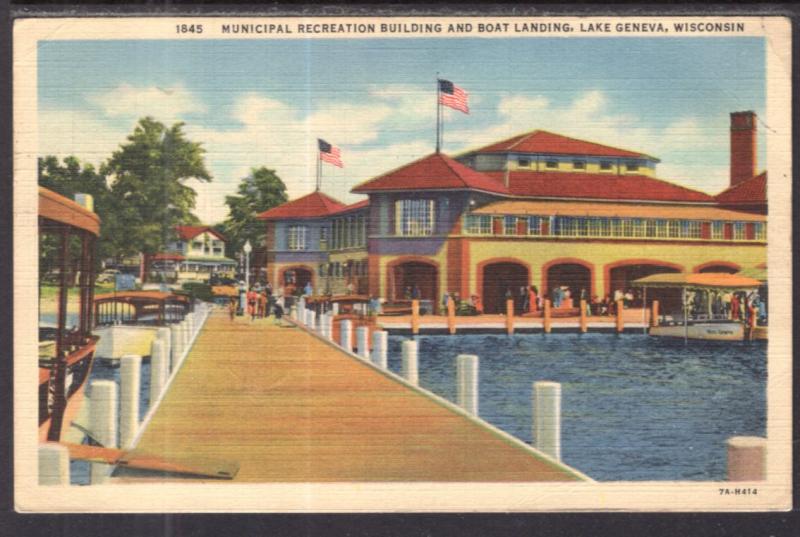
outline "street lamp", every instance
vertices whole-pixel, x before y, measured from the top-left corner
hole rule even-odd
[[[249,271],[250,254],[252,251],[252,247],[249,240],[247,240],[243,247],[243,250],[246,256],[245,260],[246,264],[245,274],[246,286],[249,291],[250,288],[250,281],[249,283],[250,269]]]

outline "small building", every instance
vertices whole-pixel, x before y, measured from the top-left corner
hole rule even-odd
[[[166,252],[157,254],[152,258],[151,268],[152,272],[173,274],[177,280],[192,280],[207,281],[212,274],[221,274],[231,277],[235,275],[237,264],[235,260],[225,257],[225,246],[226,238],[220,233],[209,226],[200,225],[192,226],[176,226],[177,239],[168,245]]]

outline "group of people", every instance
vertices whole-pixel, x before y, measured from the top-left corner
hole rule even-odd
[[[756,290],[748,292],[741,291],[733,292],[721,292],[717,291],[705,292],[689,291],[687,297],[687,304],[690,314],[696,316],[711,313],[712,315],[749,323],[754,316],[758,323],[763,325],[767,323],[767,312],[766,303]]]
[[[257,318],[266,318],[274,314],[276,323],[279,323],[285,311],[285,303],[284,288],[280,286],[275,293],[271,285],[268,281],[263,286],[260,282],[247,289],[243,281],[241,282],[240,289],[240,294],[238,298],[234,297],[231,298],[228,305],[229,316],[232,321],[237,314],[246,315],[250,317],[251,321]]]

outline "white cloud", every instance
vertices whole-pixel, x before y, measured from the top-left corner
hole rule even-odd
[[[107,92],[92,95],[87,98],[89,102],[100,107],[104,114],[109,118],[126,117],[138,118],[145,116],[151,116],[160,121],[167,123],[174,123],[186,113],[202,113],[206,111],[206,107],[198,97],[189,91],[181,83],[168,87],[151,86],[143,87],[137,87],[126,84],[122,84]]]
[[[117,125],[104,120],[84,111],[39,109],[38,114],[39,138],[39,155],[54,155],[62,158],[71,155],[77,156],[83,161],[97,166],[108,158],[119,146],[133,127],[134,121],[130,125],[130,129],[121,128]]]

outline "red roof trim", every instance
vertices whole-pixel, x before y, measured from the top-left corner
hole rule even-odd
[[[215,236],[222,241],[227,241],[226,237],[214,229],[210,226],[200,226],[180,225],[175,228],[180,239],[185,240],[191,240],[202,233],[207,232]]]
[[[725,204],[765,204],[767,201],[767,172],[764,172],[752,178],[732,186],[716,195],[715,198],[718,203]]]
[[[319,191],[316,191],[268,210],[257,215],[257,219],[266,220],[300,219],[325,217],[341,211],[348,206],[335,199]]]
[[[365,208],[369,206],[369,199],[365,199],[355,203],[348,205],[342,209],[330,214],[333,215],[337,215],[355,211]]]

